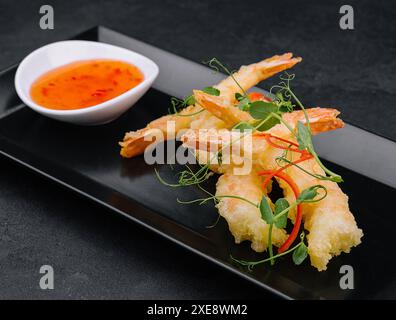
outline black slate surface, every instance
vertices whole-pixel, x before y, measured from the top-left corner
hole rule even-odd
[[[394,105],[396,94],[396,63],[394,59],[396,51],[395,22],[396,7],[389,1],[348,1],[355,8],[355,31],[343,31],[338,26],[340,1],[237,1],[48,1],[55,8],[55,30],[43,31],[38,27],[40,1],[10,1],[0,0],[0,69],[21,59],[32,50],[46,43],[67,38],[97,24],[105,25],[196,61],[201,61],[216,56],[233,68],[280,52],[291,51],[305,58],[303,63],[295,68],[297,79],[295,83],[296,90],[308,105],[332,106],[341,109],[345,120],[396,140],[396,111]],[[0,157],[0,298],[198,298],[271,298],[268,294],[223,271],[163,239],[100,208]],[[39,267],[44,264],[51,264],[55,270],[55,291],[43,291],[39,289]]]

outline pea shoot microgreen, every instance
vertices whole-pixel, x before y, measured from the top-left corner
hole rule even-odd
[[[210,87],[205,87],[202,91],[207,94],[215,96],[219,96],[220,94],[220,90],[216,89],[218,88]]]
[[[259,101],[251,101],[248,96],[235,95],[238,102],[237,106],[240,110],[248,112],[255,121],[253,121],[253,125],[258,123],[258,121],[266,120],[259,126],[257,128],[258,131],[266,131],[270,129],[279,123],[284,122],[282,118],[282,114],[286,112],[290,112],[292,109],[291,101],[287,101],[283,98],[278,100],[276,99],[270,102],[258,100]],[[238,123],[234,128],[237,127],[238,129]]]
[[[317,185],[304,189],[294,203],[290,204],[286,199],[281,198],[276,201],[274,212],[271,208],[266,196],[263,194],[261,201],[257,204],[246,198],[233,195],[214,195],[203,189],[201,185],[198,185],[200,189],[206,192],[209,196],[205,198],[200,198],[188,201],[184,201],[177,199],[178,203],[183,204],[190,204],[197,203],[200,205],[204,204],[210,201],[214,201],[215,206],[222,199],[227,198],[236,199],[247,202],[249,204],[259,209],[262,218],[268,226],[268,238],[267,242],[268,244],[269,258],[262,261],[263,262],[269,261],[272,266],[275,262],[276,258],[282,256],[286,253],[290,253],[295,249],[300,248],[298,253],[293,254],[293,260],[296,264],[301,264],[306,257],[302,258],[304,250],[306,251],[306,247],[303,241],[303,234],[301,240],[302,244],[297,245],[293,250],[289,250],[284,253],[274,256],[273,252],[272,237],[272,233],[274,225],[278,228],[285,228],[287,223],[287,216],[290,210],[294,208],[301,203],[318,202],[325,198],[327,195],[327,189],[321,185]],[[325,192],[318,198],[318,197],[320,188]],[[300,259],[296,260],[295,255]],[[299,263],[295,261],[300,261]]]
[[[222,147],[221,149],[214,154],[212,158],[209,158],[207,164],[203,165],[200,165],[200,169],[196,172],[194,172],[187,166],[187,170],[182,170],[179,174],[178,184],[170,184],[165,181],[161,178],[157,169],[155,169],[155,173],[160,182],[170,187],[181,187],[195,185],[199,184],[207,180],[213,173],[209,170],[210,166],[214,159],[219,160],[219,153],[221,162],[221,157],[222,152],[232,145],[232,144],[237,142],[242,139],[249,134],[264,124],[268,119],[268,117],[258,122],[258,124],[252,128],[252,130],[245,131],[241,135]]]
[[[234,126],[233,129],[233,130],[237,130],[242,131],[250,130],[250,131],[254,129],[254,126],[247,122],[240,122]]]
[[[250,272],[256,266],[264,263],[273,261],[281,257],[293,252],[293,257],[295,256],[296,257],[292,259],[295,264],[300,264],[304,261],[308,254],[308,250],[307,247],[304,242],[304,238],[305,236],[303,232],[302,232],[300,236],[300,242],[296,245],[288,250],[268,258],[262,260],[256,261],[250,261],[240,260],[235,258],[231,255],[230,257],[232,261],[242,266],[246,266]],[[294,253],[297,249],[301,248],[296,255]]]
[[[194,105],[195,103],[195,99],[193,95],[191,95],[184,98],[185,99],[180,99],[175,97],[171,97],[170,102],[171,100],[171,106],[170,113],[174,114],[178,114],[181,110],[191,105]]]
[[[195,95],[190,95],[182,99],[180,99],[175,97],[171,97],[171,108],[168,110],[170,114],[172,114],[183,117],[187,117],[196,115],[204,111],[205,109],[203,108],[200,110],[196,112],[188,114],[181,114],[180,111],[181,111],[187,107],[193,105],[197,104],[197,102],[194,96]],[[201,90],[204,92],[211,95],[218,96],[220,95],[220,91],[216,88],[212,87],[206,87]]]
[[[300,194],[297,199],[297,203],[308,202],[318,202],[325,198],[327,195],[327,189],[322,185],[315,185],[303,190]],[[318,192],[320,189],[324,191],[324,194],[318,199],[316,198],[319,193]]]
[[[287,218],[290,206],[288,201],[284,198],[279,198],[275,203],[275,216],[279,216],[277,217],[279,218],[274,221],[276,227],[280,229],[282,229],[286,228],[287,222]],[[284,214],[280,215],[279,214],[283,212],[285,212]]]
[[[273,213],[271,208],[265,195],[263,195],[259,206],[262,219],[268,224],[272,224],[273,222]]]
[[[228,76],[230,76],[239,88],[241,91],[243,96],[245,97],[247,96],[247,92],[245,90],[241,85],[236,79],[233,72],[230,70],[222,63],[216,58],[213,58],[208,61],[203,61],[203,63],[207,65],[215,71],[218,72],[220,72],[220,70],[224,71]]]
[[[308,249],[304,242],[300,242],[300,245],[294,251],[292,257],[293,261],[296,265],[300,265],[307,257],[308,253]]]
[[[245,98],[245,96],[239,93],[235,93],[235,97],[236,101],[240,102],[241,101]]]
[[[270,90],[270,92],[272,95],[274,90],[278,90],[274,95],[279,97],[281,96],[286,98],[286,101],[290,102],[294,100],[304,113],[306,125],[299,121],[297,125],[297,133],[289,126],[287,126],[290,131],[295,135],[299,145],[299,150],[307,150],[313,157],[325,173],[329,175],[329,177],[320,175],[316,176],[322,180],[328,180],[339,183],[343,181],[342,177],[328,169],[321,161],[314,148],[312,141],[312,133],[309,118],[306,109],[297,96],[295,95],[290,86],[290,82],[295,78],[295,74],[289,74],[285,71],[285,75],[280,77],[281,81],[278,85],[273,86]],[[285,100],[283,97],[283,101]]]
[[[248,94],[235,77],[233,72],[232,72],[216,58],[214,58],[204,63],[206,64],[217,72],[224,71],[227,75],[231,77],[239,88],[241,92],[235,93],[235,98],[238,103],[236,107],[243,111],[249,112],[249,114],[255,119],[260,121],[252,123],[254,126],[261,122],[261,126],[257,126],[256,130],[261,131],[266,131],[283,121],[282,116],[283,112],[289,112],[293,111],[294,104],[293,106],[290,96],[281,91],[277,92],[272,102],[260,101],[251,101]],[[233,129],[239,129],[239,123]],[[246,129],[246,125],[242,125],[242,129]],[[289,127],[288,124],[284,123]]]
[[[272,238],[272,234],[274,219],[273,213],[265,195],[263,195],[259,207],[262,219],[269,225],[268,236],[268,247],[269,255],[271,259],[270,261],[272,266],[274,264],[274,260],[272,259],[273,255]]]
[[[251,102],[249,98],[248,97],[244,97],[240,100],[236,100],[238,101],[237,108],[238,108],[243,111],[249,111]]]

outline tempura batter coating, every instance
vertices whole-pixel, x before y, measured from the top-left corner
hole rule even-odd
[[[261,188],[261,182],[257,174],[257,170],[271,170],[280,169],[276,159],[284,155],[284,151],[269,144],[262,134],[255,132],[251,138],[253,143],[244,144],[244,137],[239,142],[242,146],[242,153],[231,157],[231,162],[227,165],[227,155],[222,155],[222,161],[217,162],[216,154],[211,150],[218,150],[227,143],[233,142],[235,137],[242,133],[228,131],[236,124],[242,121],[254,123],[254,119],[246,112],[236,107],[235,93],[243,93],[263,80],[300,62],[302,58],[293,58],[291,53],[273,57],[251,65],[241,67],[238,71],[215,86],[220,92],[219,96],[209,95],[199,90],[193,91],[196,104],[186,108],[178,114],[164,116],[148,124],[146,128],[127,133],[121,143],[121,155],[125,157],[133,157],[143,152],[152,142],[145,139],[156,132],[162,133],[162,139],[172,139],[183,130],[189,129],[182,137],[183,144],[194,151],[200,163],[206,164],[210,158],[210,169],[222,174],[218,181],[216,195],[219,200],[217,207],[220,213],[226,220],[237,244],[244,240],[251,241],[252,249],[259,252],[267,249],[269,227],[262,218],[260,211],[257,207],[241,199],[222,197],[228,195],[241,197],[255,203],[259,203],[264,192]],[[312,265],[320,271],[325,270],[330,259],[342,252],[349,252],[351,248],[359,244],[364,233],[358,227],[348,205],[348,198],[335,182],[321,180],[311,176],[297,168],[292,166],[284,171],[294,182],[300,191],[319,184],[327,188],[327,196],[319,202],[301,204],[305,228],[308,232],[308,251]],[[312,135],[340,128],[345,124],[337,117],[339,113],[336,109],[322,108],[307,109]],[[293,134],[282,124],[278,124],[265,133],[291,141],[296,142]],[[298,121],[307,122],[302,111],[283,114],[283,119],[294,129]],[[306,171],[321,175],[325,174],[316,161],[311,159],[299,164]],[[273,245],[280,246],[287,239],[286,231],[274,228],[272,236]],[[284,195],[291,204],[295,201],[295,196],[289,185],[279,178],[278,183],[284,191]],[[232,170],[247,161],[252,161],[252,171],[247,174],[235,175]],[[168,132],[167,122],[175,122],[175,132]],[[295,210],[290,210],[289,217],[294,223]],[[199,134],[198,129],[209,129]],[[267,197],[268,202],[273,206],[271,200]]]
[[[303,204],[304,228],[309,231],[308,238],[308,251],[312,265],[320,271],[325,270],[330,259],[342,252],[348,253],[351,248],[360,244],[363,233],[358,227],[348,205],[348,198],[335,182],[320,180],[307,174],[295,167],[286,168],[287,175],[293,180],[301,191],[314,185],[323,185],[327,190],[327,196],[321,201],[310,204]],[[199,135],[191,131],[186,132],[182,139],[186,147],[193,148],[202,148],[201,152],[205,152],[205,149],[215,150],[214,144],[219,148],[231,141],[235,141],[236,137],[242,133],[228,131],[223,129],[219,131],[212,129],[206,134],[201,131]],[[251,153],[254,164],[264,170],[270,170],[279,169],[279,165],[275,159],[282,155],[283,151],[270,145],[259,134],[254,136]],[[339,112],[333,109],[313,108],[307,110],[313,130],[316,133],[343,126],[342,120],[336,118]],[[294,136],[282,123],[265,132],[295,142]],[[325,175],[315,160],[308,160],[299,165],[308,171],[316,174]],[[278,181],[289,203],[293,203],[295,199],[293,192],[283,180],[279,179]],[[304,115],[299,111],[284,115],[294,128],[298,121],[303,121]],[[232,164],[221,167],[217,167],[217,171],[231,173],[233,168]],[[295,210],[290,210],[288,217],[294,221]],[[241,190],[246,188],[246,184],[240,186]],[[243,139],[237,142],[244,146]]]
[[[267,249],[268,245],[268,241],[269,225],[261,218],[261,214],[259,209],[248,202],[233,198],[221,198],[222,195],[230,195],[242,197],[258,204],[261,200],[263,192],[260,186],[260,180],[258,176],[254,174],[235,176],[230,173],[226,173],[219,178],[216,187],[217,187],[216,196],[220,196],[220,201],[217,207],[221,216],[225,218],[228,224],[229,228],[235,239],[236,244],[246,240],[251,241],[251,248],[257,252],[261,252]],[[287,236],[285,231],[281,229],[273,228],[272,237],[273,245],[280,246],[286,240]],[[271,199],[267,198],[268,202]]]
[[[167,115],[153,121],[148,124],[145,128],[135,131],[127,132],[124,137],[123,141],[119,143],[121,147],[120,153],[123,157],[130,158],[143,153],[147,146],[155,142],[159,142],[159,135],[164,139],[173,139],[178,135],[181,130],[190,128],[224,128],[228,126],[219,118],[214,116],[206,110],[202,110],[202,106],[198,103],[182,110],[179,114]],[[220,91],[220,97],[230,102],[235,99],[235,93],[241,90],[235,83],[233,79],[237,79],[241,87],[247,90],[277,73],[290,68],[302,60],[299,58],[293,58],[291,53],[287,53],[282,55],[277,55],[257,63],[246,66],[242,66],[239,71],[233,74],[233,77],[228,77],[222,81],[216,86]],[[172,121],[175,123],[175,131],[170,135],[167,129],[167,122]],[[162,132],[162,135],[155,134],[157,129]],[[147,139],[148,136],[154,136],[158,139]]]

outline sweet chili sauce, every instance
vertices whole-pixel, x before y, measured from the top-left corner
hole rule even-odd
[[[136,86],[144,80],[144,75],[136,66],[122,61],[108,60],[85,60],[71,63],[52,70],[44,74],[34,81],[31,87],[30,94],[33,101],[39,105],[50,109],[65,110],[80,109],[96,105],[118,96]]]

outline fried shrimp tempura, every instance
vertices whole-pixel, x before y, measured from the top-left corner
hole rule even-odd
[[[230,104],[235,102],[235,94],[238,93],[242,94],[262,81],[269,78],[278,73],[291,68],[298,63],[302,61],[302,57],[293,57],[293,53],[286,53],[281,55],[276,55],[263,61],[245,66],[241,66],[238,72],[234,73],[232,77],[228,77],[215,86],[216,88],[220,90],[220,96],[224,99],[228,99]]]
[[[302,205],[304,224],[305,229],[309,231],[308,238],[308,251],[312,265],[320,271],[325,270],[330,259],[342,252],[348,253],[351,248],[360,244],[363,233],[357,226],[354,217],[349,209],[348,198],[335,182],[320,180],[307,174],[293,165],[285,171],[295,183],[301,191],[311,186],[320,184],[327,188],[327,196],[319,202]],[[232,132],[223,129],[219,131],[212,129],[199,133],[190,130],[183,135],[182,140],[185,146],[192,149],[201,148],[200,153],[208,150],[218,150],[228,143],[235,141],[235,137],[243,134],[238,132]],[[260,134],[253,135],[253,144],[245,144],[253,149],[248,152],[246,150],[241,153],[251,154],[254,164],[264,170],[272,170],[280,168],[276,160],[284,151],[271,146]],[[339,112],[335,109],[313,108],[307,110],[314,133],[318,133],[342,127],[343,123],[337,116]],[[281,138],[295,141],[293,134],[281,123],[266,132]],[[324,175],[324,173],[315,160],[311,159],[299,165],[307,171],[317,174]],[[303,113],[298,111],[283,115],[294,128],[298,121],[304,121]],[[290,204],[296,200],[291,189],[282,179],[277,180]],[[216,167],[218,172],[231,172],[234,167],[232,163]],[[290,210],[289,217],[294,222],[295,210]],[[243,138],[236,142],[244,147]],[[240,184],[241,189],[247,188],[245,184]]]
[[[124,137],[123,141],[119,143],[121,147],[120,153],[123,157],[130,158],[143,153],[147,146],[155,142],[158,142],[159,136],[161,136],[165,139],[173,139],[181,130],[190,128],[225,128],[226,126],[223,121],[205,110],[197,103],[182,110],[179,114],[167,115],[153,121],[148,124],[145,128],[135,131],[127,132]],[[239,71],[233,74],[233,77],[228,77],[222,81],[215,87],[220,90],[220,97],[230,102],[235,99],[235,93],[241,90],[235,83],[234,79],[237,79],[241,87],[247,90],[277,73],[290,68],[302,60],[299,58],[293,58],[291,53],[287,53],[282,55],[277,55],[257,63],[246,66],[242,66]],[[167,129],[167,123],[172,120],[175,124],[175,132],[170,133]],[[162,135],[158,135],[159,130]],[[156,136],[157,139],[151,139]]]
[[[297,168],[288,168],[287,173],[296,183],[301,191],[313,185],[322,184],[327,190],[327,196],[319,202],[313,203],[303,203],[302,208],[304,223],[304,228],[309,231],[307,236],[308,244],[308,251],[312,265],[320,271],[326,270],[328,262],[331,258],[344,252],[349,253],[351,248],[360,244],[363,234],[362,230],[358,228],[354,217],[349,208],[347,195],[343,193],[337,183],[329,181],[320,180],[308,175]],[[319,167],[315,160],[309,160],[300,164],[302,168],[318,174],[324,174],[323,170]],[[295,197],[290,187],[281,180],[277,180],[284,192],[284,196],[291,203],[295,201]],[[295,215],[295,210],[292,210],[288,216],[294,221]]]
[[[143,129],[126,133],[121,145],[121,156],[132,157],[143,153],[147,146],[162,139],[172,139],[183,131],[182,139],[183,145],[193,151],[199,163],[208,165],[211,170],[221,174],[216,186],[217,207],[221,216],[225,218],[236,243],[250,240],[252,249],[258,252],[264,251],[268,248],[269,225],[263,220],[259,209],[255,204],[260,202],[264,194],[270,206],[274,206],[261,186],[262,178],[258,176],[259,171],[273,172],[280,168],[277,159],[290,157],[292,163],[298,155],[298,151],[292,150],[285,156],[285,150],[268,140],[268,135],[279,139],[285,143],[299,147],[294,134],[298,122],[307,123],[303,111],[283,113],[282,118],[290,127],[289,129],[281,122],[263,133],[256,131],[247,135],[238,131],[230,131],[237,123],[246,122],[254,126],[258,123],[249,113],[238,108],[235,93],[243,93],[263,80],[300,62],[302,58],[293,58],[291,52],[280,56],[276,56],[251,65],[241,67],[238,71],[215,86],[220,92],[219,96],[210,95],[198,90],[193,90],[195,104],[184,109],[177,114],[165,116],[151,122]],[[301,211],[305,229],[309,231],[307,238],[311,264],[320,271],[326,270],[329,260],[343,252],[348,253],[351,248],[360,244],[363,233],[358,227],[348,205],[348,198],[335,182],[318,179],[319,175],[326,175],[316,160],[308,157],[298,164],[300,168],[292,165],[283,171],[290,179],[288,184],[278,176],[275,176],[286,198],[290,204],[294,203],[299,192],[319,184],[327,189],[327,196],[317,202],[301,204]],[[341,128],[345,125],[338,117],[339,111],[331,108],[306,108],[312,135]],[[284,230],[273,227],[272,243],[279,247],[294,237],[289,238]],[[228,144],[239,145],[238,153],[224,153],[222,148]],[[249,173],[238,173],[233,169],[238,169],[246,163],[251,164]],[[289,209],[288,218],[295,224],[297,209]],[[271,99],[256,92],[256,99],[269,102]],[[170,131],[167,125],[170,121],[174,123],[174,130]],[[293,182],[293,188],[298,190],[291,190],[289,182]],[[212,150],[222,150],[220,160],[218,152]],[[294,226],[299,226],[300,218]],[[149,136],[157,138],[150,141]],[[318,175],[311,176],[307,172]]]
[[[236,176],[230,173],[226,173],[219,178],[216,187],[216,195],[220,199],[217,205],[220,215],[226,219],[230,230],[234,237],[236,244],[246,240],[251,241],[251,248],[257,252],[261,252],[267,249],[268,245],[269,226],[261,217],[260,209],[245,201],[233,198],[221,198],[222,195],[230,195],[242,197],[249,200],[254,203],[260,203],[263,193],[260,184],[260,178],[254,174]],[[279,247],[287,238],[286,232],[282,229],[274,227],[272,233],[272,240],[273,244]],[[267,201],[272,205],[271,201],[267,196]]]

